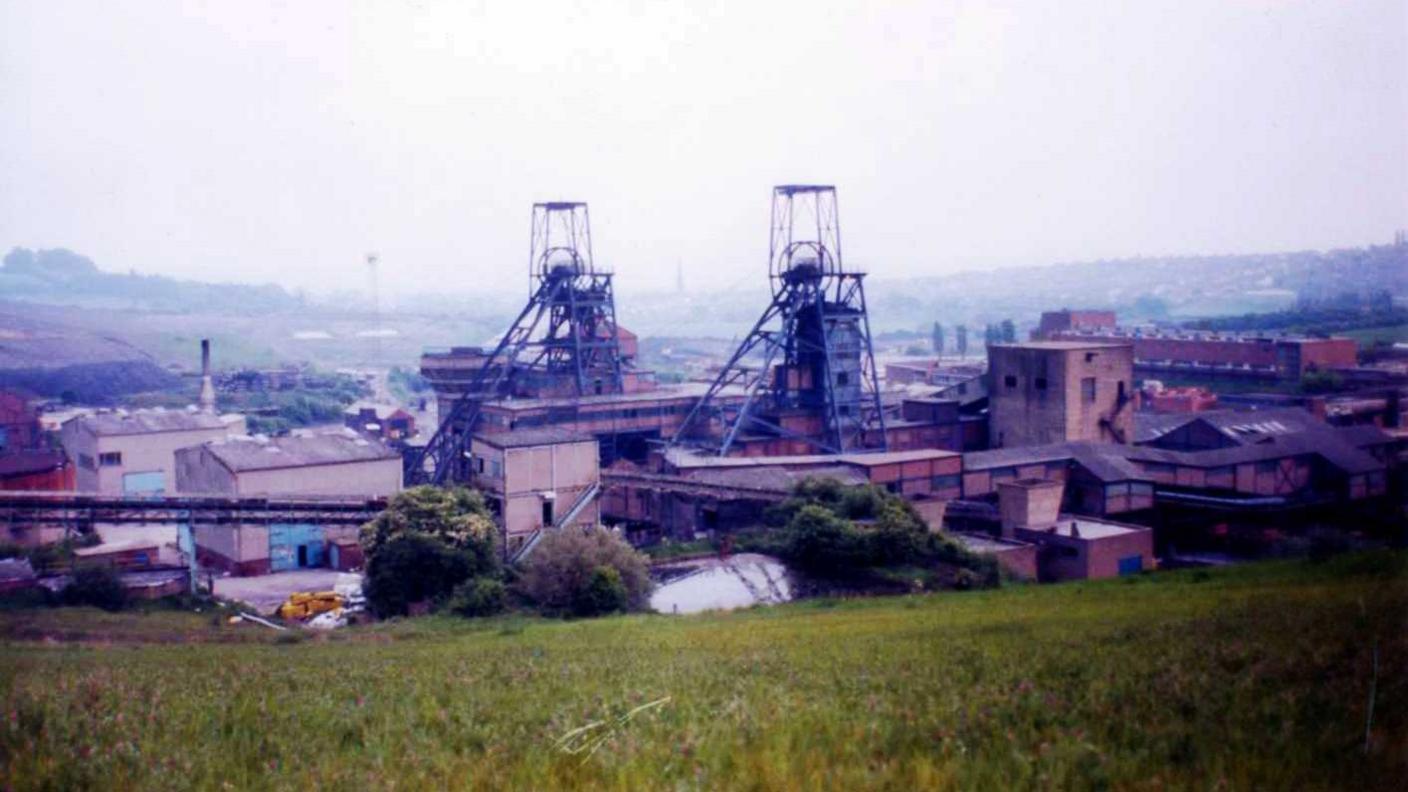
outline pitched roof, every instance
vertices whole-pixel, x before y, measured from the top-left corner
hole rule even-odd
[[[236,437],[207,443],[200,446],[233,472],[240,472],[395,459],[400,457],[399,453],[376,441],[348,432],[271,438]]]
[[[188,410],[150,409],[152,410],[101,412],[75,418],[85,428],[99,436],[113,436],[199,430],[216,430],[225,428],[239,419],[239,416],[225,416]]]

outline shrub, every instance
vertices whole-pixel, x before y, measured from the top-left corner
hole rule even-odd
[[[361,528],[360,541],[369,562],[386,543],[399,536],[414,534],[433,538],[452,548],[469,552],[475,559],[476,569],[490,569],[498,566],[497,528],[480,493],[471,489],[422,486],[404,491],[394,496],[384,511]]]
[[[866,541],[852,523],[837,516],[830,510],[818,504],[809,504],[802,507],[786,525],[785,555],[792,561],[808,571],[834,574],[867,565],[869,557]]]
[[[79,568],[74,572],[72,582],[62,590],[61,599],[65,605],[89,605],[111,611],[120,611],[128,605],[128,595],[117,572],[107,567]]]
[[[464,582],[456,587],[448,603],[448,609],[454,614],[466,617],[478,617],[494,615],[503,612],[506,604],[506,588],[502,581],[495,578],[480,576]]]
[[[410,604],[424,601],[441,602],[457,587],[479,570],[471,554],[448,546],[440,540],[417,534],[408,534],[395,537],[379,548],[377,554],[368,561],[366,580],[366,595],[373,612],[382,617],[407,614]]]
[[[367,560],[367,597],[373,611],[382,616],[404,615],[411,603],[423,601],[444,602],[465,581],[478,577],[495,578],[500,572],[496,527],[480,494],[472,490],[419,487],[397,494],[382,513],[362,527],[360,538]]]
[[[622,612],[628,609],[630,597],[619,573],[614,567],[600,566],[593,570],[587,585],[577,593],[572,606],[575,615],[586,617]]]
[[[609,610],[637,610],[645,607],[652,586],[645,558],[617,535],[608,531],[568,529],[546,535],[528,559],[517,583],[518,590],[547,614],[601,613],[601,607],[610,606]],[[615,587],[618,583],[625,595],[619,599]],[[615,578],[600,570],[615,572]]]

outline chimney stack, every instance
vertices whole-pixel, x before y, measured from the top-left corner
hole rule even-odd
[[[210,339],[201,339],[201,373],[202,377],[199,396],[199,407],[202,412],[215,414],[216,396],[210,371]]]

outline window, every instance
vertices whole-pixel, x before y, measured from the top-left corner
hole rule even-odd
[[[848,385],[849,379],[847,372],[841,372],[837,374],[837,384],[843,386]]]
[[[2,451],[8,446],[8,428],[0,427],[0,451]]]
[[[1015,375],[1005,375],[1004,378],[1004,386],[1010,389],[1017,387],[1017,379]]]
[[[1045,391],[1047,388],[1047,380],[1043,377],[1037,377],[1034,381],[1034,387],[1039,391]]]
[[[554,523],[554,518],[553,511],[554,501],[544,499],[541,504],[542,510],[542,523],[544,527],[551,527]]]
[[[960,476],[956,475],[938,475],[931,478],[931,489],[936,490],[940,490],[957,488],[960,483]]]
[[[1277,460],[1272,460],[1270,461],[1262,461],[1257,463],[1256,470],[1259,473],[1274,473],[1277,469],[1279,464]]]
[[[1097,390],[1096,379],[1091,377],[1081,379],[1082,400],[1087,403],[1092,403],[1096,401]]]
[[[119,452],[105,452],[99,454],[99,464],[104,467],[119,466],[122,464],[122,454]]]
[[[85,469],[95,470],[97,466],[94,458],[91,455],[79,453],[79,465]]]

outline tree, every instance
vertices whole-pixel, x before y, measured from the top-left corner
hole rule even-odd
[[[443,604],[464,582],[473,578],[495,578],[500,574],[497,529],[479,492],[460,488],[417,487],[397,494],[382,513],[361,528],[360,541],[367,559],[367,598],[374,612],[383,616],[404,615],[412,604],[426,601]]]
[[[932,349],[935,355],[942,356],[945,350],[945,338],[943,326],[938,322],[934,322],[931,331],[931,341]]]
[[[519,592],[532,601],[545,613],[557,615],[593,615],[620,610],[638,610],[646,607],[652,586],[645,558],[615,533],[601,529],[585,530],[568,528],[545,535],[528,559],[516,584]],[[618,599],[615,592],[618,585],[625,595]]]
[[[369,563],[383,545],[397,537],[409,534],[421,535],[436,539],[453,549],[468,551],[474,558],[476,568],[493,569],[498,565],[497,536],[498,530],[480,492],[465,488],[442,488],[423,486],[406,490],[393,497],[384,511],[361,528],[360,541]]]
[[[956,325],[955,334],[956,332],[956,347],[960,357],[965,356],[968,348],[967,329],[966,325]]]
[[[1005,319],[1001,322],[1000,329],[1000,333],[1001,341],[1005,343],[1014,343],[1016,339],[1015,323],[1010,319]]]
[[[441,604],[456,588],[479,572],[471,553],[450,547],[442,541],[425,535],[411,533],[394,537],[379,547],[377,553],[368,559],[366,581],[366,595],[370,606],[377,615],[385,617],[407,614],[412,604],[424,602]]]

